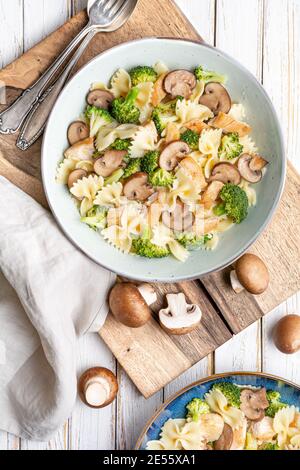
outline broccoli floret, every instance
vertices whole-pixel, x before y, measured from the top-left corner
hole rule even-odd
[[[118,182],[122,177],[124,173],[124,170],[120,168],[120,169],[115,170],[109,177],[105,178],[104,182],[105,186],[111,184],[115,182]]]
[[[101,208],[98,206],[93,206],[87,213],[86,217],[81,217],[81,222],[83,222],[90,226],[93,230],[97,231],[98,229],[102,229],[105,227],[106,223],[106,219],[108,210],[105,208]]]
[[[220,148],[219,151],[219,158],[221,158],[229,160],[239,157],[243,151],[243,146],[241,143],[240,145],[239,136],[237,133],[230,133],[222,137]]]
[[[225,214],[226,212],[225,207],[225,203],[221,203],[219,204],[213,208],[213,213],[217,216],[221,216]]]
[[[266,416],[273,418],[278,411],[288,406],[287,404],[283,403],[280,401],[281,397],[281,395],[278,391],[268,390],[267,393],[267,398],[269,402],[269,406],[268,407],[265,411]]]
[[[143,82],[155,82],[157,79],[157,74],[153,68],[149,66],[139,66],[132,68],[129,72],[130,78],[131,76],[132,85],[135,86]]]
[[[230,183],[225,185],[220,192],[220,196],[221,200],[225,203],[225,212],[234,222],[238,224],[242,222],[246,218],[248,214],[248,198],[246,193],[243,189],[236,185]]]
[[[219,382],[214,384],[212,388],[215,389],[219,390],[226,398],[229,405],[239,408],[241,403],[240,396],[241,396],[241,392],[240,388],[233,384],[229,382]]]
[[[140,111],[135,105],[135,101],[139,93],[139,88],[132,88],[127,95],[126,98],[122,97],[114,99],[111,106],[111,113],[114,118],[121,124],[127,123],[138,124],[140,116]]]
[[[145,155],[141,160],[141,171],[145,172],[149,174],[153,172],[158,168],[158,164],[159,152],[157,151],[150,151],[145,154]]]
[[[169,251],[167,248],[161,247],[158,246],[152,243],[149,238],[145,238],[141,237],[143,238],[134,239],[132,242],[132,246],[133,250],[137,255],[142,256],[148,258],[161,258],[165,257],[169,255]]]
[[[159,134],[161,134],[166,127],[169,122],[175,122],[177,119],[175,113],[177,101],[182,97],[177,97],[167,103],[162,103],[155,107],[152,113],[152,119],[154,123]]]
[[[182,133],[180,139],[189,145],[190,149],[195,151],[199,149],[199,133],[198,135],[195,131],[188,129],[186,131]]]
[[[209,405],[203,400],[199,398],[195,398],[189,402],[186,407],[187,411],[187,418],[191,418],[194,421],[198,421],[200,416],[201,415],[209,413],[210,411]]]
[[[140,171],[141,159],[139,158],[131,158],[128,163],[124,171],[123,178],[127,178],[133,174],[139,171]]]
[[[258,450],[268,451],[279,450],[280,450],[280,448],[277,443],[276,443],[269,442],[265,443],[261,446],[260,446]]]
[[[203,245],[204,245],[210,240],[213,238],[213,234],[207,234],[198,238],[194,233],[182,232],[176,234],[176,238],[178,242],[186,248],[190,250],[196,249]]]
[[[169,172],[165,170],[160,168],[155,171],[149,175],[149,181],[151,185],[155,187],[158,186],[171,187],[175,179],[174,175],[173,175]]]
[[[198,81],[204,81],[205,83],[214,82],[225,83],[226,81],[226,77],[213,71],[204,70],[202,66],[198,66],[195,70],[194,73]]]
[[[110,148],[116,150],[128,150],[130,146],[131,142],[131,140],[129,139],[121,139],[117,138],[113,143],[114,144],[111,144]]]
[[[101,127],[110,123],[114,120],[107,110],[93,106],[87,106],[86,112],[85,114],[86,118],[88,118],[90,122],[90,136],[93,137],[96,135]]]

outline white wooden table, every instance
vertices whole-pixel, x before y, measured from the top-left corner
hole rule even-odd
[[[78,373],[96,363],[109,368],[117,373],[120,387],[119,399],[103,410],[91,410],[78,402],[71,417],[54,438],[48,443],[29,442],[0,431],[0,449],[131,449],[145,423],[164,400],[189,383],[213,373],[240,370],[269,372],[300,383],[300,353],[290,357],[280,354],[275,348],[271,339],[273,324],[286,313],[300,313],[300,298],[299,294],[283,304],[261,321],[257,322],[206,358],[149,400],[142,397],[97,335],[83,337],[78,350]],[[178,4],[205,40],[232,55],[254,73],[263,83],[277,110],[284,132],[288,157],[300,172],[300,0],[177,0]],[[68,18],[86,5],[86,0],[0,0],[0,68],[10,62],[62,24]]]

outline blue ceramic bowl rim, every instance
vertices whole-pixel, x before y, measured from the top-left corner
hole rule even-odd
[[[131,44],[160,40],[172,41],[180,43],[189,43],[217,51],[222,56],[231,61],[233,65],[243,70],[261,91],[269,105],[278,131],[281,151],[282,165],[278,190],[271,209],[264,222],[257,231],[243,247],[232,255],[225,263],[200,275],[196,273],[192,275],[176,275],[176,277],[152,278],[151,282],[159,282],[163,283],[193,280],[198,279],[207,275],[221,270],[231,265],[249,249],[265,229],[270,222],[280,201],[284,189],[287,167],[287,160],[282,130],[275,108],[269,96],[263,86],[249,70],[231,56],[219,49],[200,40],[193,40],[177,38],[161,37],[157,37],[153,36],[124,42],[108,49],[99,54],[85,64],[71,79],[67,84],[65,88],[75,81],[79,75],[85,71],[92,63],[97,61],[99,57],[103,57],[111,51],[117,49],[122,49]],[[41,150],[41,169],[42,181],[47,201],[53,216],[61,230],[69,241],[86,256],[99,265],[115,273],[128,279],[150,282],[148,277],[140,276],[137,278],[129,273],[112,267],[107,263],[103,263],[80,247],[74,240],[72,236],[60,221],[51,202],[45,181],[46,165],[45,152],[47,131],[51,121],[52,115],[55,110],[55,106],[51,112],[45,130]]]
[[[260,372],[256,372],[239,371],[235,372],[227,372],[218,374],[214,374],[194,382],[187,386],[183,388],[174,394],[158,408],[153,416],[148,420],[141,433],[133,450],[139,450],[146,435],[149,429],[159,416],[163,412],[167,406],[191,389],[200,385],[203,385],[211,381],[216,381],[214,380],[238,376],[250,376],[255,377],[266,378],[275,381],[279,381],[283,383],[300,391],[300,386],[288,380],[278,376],[266,373]]]

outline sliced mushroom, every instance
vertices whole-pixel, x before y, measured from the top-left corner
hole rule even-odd
[[[225,184],[227,183],[231,183],[236,185],[240,184],[241,180],[241,176],[239,171],[233,164],[226,162],[221,162],[223,163],[218,163],[213,169],[211,174],[210,181],[219,181]]]
[[[109,305],[112,313],[117,320],[128,327],[135,328],[142,326],[151,318],[151,311],[149,307],[156,299],[153,292],[149,296],[149,290],[145,291],[145,285],[137,286],[135,284],[127,282],[120,283],[117,283],[112,289],[109,296]]]
[[[201,201],[206,209],[210,209],[215,201],[219,198],[219,194],[224,185],[225,184],[220,181],[212,181],[207,188],[203,194]]]
[[[148,177],[147,173],[141,172],[137,172],[130,177],[126,179],[124,183],[123,190],[124,194],[129,200],[133,200],[144,201],[146,200],[155,192],[152,186],[148,182]]]
[[[89,136],[89,130],[88,125],[81,121],[76,121],[72,123],[71,123],[68,128],[67,135],[69,143],[71,146],[80,141],[88,138]]]
[[[92,157],[95,151],[94,143],[94,139],[91,137],[88,138],[80,141],[76,143],[67,149],[64,154],[66,158],[68,158],[76,160],[91,160]]]
[[[188,231],[192,228],[194,221],[194,216],[189,210],[188,206],[181,203],[177,203],[173,212],[164,211],[162,215],[162,220],[163,224],[175,231],[181,232],[184,231]]]
[[[75,169],[77,170],[73,170],[69,175],[68,180],[68,186],[70,190],[71,188],[76,182],[84,177],[87,177],[88,175],[87,171],[83,169]]]
[[[110,370],[102,367],[94,367],[87,370],[79,379],[78,388],[81,399],[86,405],[92,408],[102,408],[110,404],[116,397],[118,390],[118,383],[116,377]]]
[[[241,291],[245,289],[249,292],[256,295],[262,294],[267,288],[269,283],[269,275],[268,270],[265,264],[259,257],[255,255],[250,253],[246,253],[235,263],[235,268],[230,275],[231,279],[231,283],[232,287],[236,293],[240,293]]]
[[[104,109],[108,109],[111,103],[114,99],[114,95],[108,91],[106,90],[93,90],[88,93],[87,98],[87,102],[89,105]]]
[[[169,143],[164,149],[160,155],[159,160],[159,166],[163,169],[169,171],[173,170],[178,164],[179,160],[186,156],[190,151],[189,146],[184,142],[179,140]]]
[[[167,294],[166,296],[168,304],[168,307],[159,311],[159,320],[162,327],[167,333],[174,335],[181,335],[189,333],[195,329],[200,323],[202,315],[201,311],[198,305],[194,304],[187,304],[185,296],[182,292],[177,294]]]
[[[197,84],[196,78],[194,74],[186,70],[176,70],[167,74],[164,80],[164,90],[174,98],[178,96],[181,96],[188,100]]]
[[[231,447],[233,440],[233,432],[232,427],[225,423],[224,426],[223,431],[221,435],[218,440],[214,442],[214,450],[229,450]]]
[[[240,408],[247,418],[252,421],[261,421],[265,416],[265,409],[269,406],[269,402],[268,402],[265,387],[258,390],[245,389],[241,391],[241,404]]]
[[[104,155],[96,160],[94,164],[94,170],[97,175],[104,177],[108,177],[116,170],[122,166],[123,159],[128,152],[121,150],[107,150]]]
[[[262,177],[262,173],[261,169],[269,163],[261,157],[257,156],[254,157],[248,154],[244,154],[239,157],[238,163],[238,168],[241,175],[245,180],[251,183],[258,183]]]
[[[208,107],[216,116],[220,112],[227,113],[231,110],[231,100],[230,96],[225,88],[219,83],[210,82],[205,86],[204,93],[200,98],[199,103]]]

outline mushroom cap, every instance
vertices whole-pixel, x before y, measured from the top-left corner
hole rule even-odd
[[[232,164],[228,162],[221,162],[214,166],[214,167],[211,174],[210,181],[219,181],[225,184],[227,183],[231,183],[236,185],[240,184],[241,180],[241,176],[239,170]]]
[[[189,207],[183,203],[177,202],[173,211],[174,212],[164,211],[162,214],[162,221],[164,225],[173,230],[180,232],[184,231],[188,231],[192,228],[194,221],[194,217],[193,213],[189,211]]]
[[[89,129],[87,125],[87,124],[82,121],[73,121],[69,126],[67,132],[67,136],[70,146],[74,145],[76,143],[89,137]]]
[[[127,153],[126,151],[122,150],[107,150],[102,157],[95,160],[94,165],[94,170],[97,175],[104,177],[108,177],[116,170],[122,166],[123,159]]]
[[[72,187],[78,180],[84,178],[82,177],[87,177],[88,174],[86,170],[82,169],[75,169],[69,174],[68,181],[68,186],[70,190]]]
[[[238,163],[238,168],[241,175],[245,180],[251,183],[258,183],[262,177],[262,173],[261,169],[258,169],[260,165],[262,169],[267,163],[266,161],[260,157],[254,157],[248,154],[244,154],[239,157]],[[266,163],[262,166],[263,162],[260,160],[262,160]]]
[[[269,284],[269,275],[268,270],[264,262],[257,256],[253,254],[246,253],[236,262],[235,267],[236,274],[239,281],[244,288],[249,292],[255,295],[262,294],[267,288]]]
[[[196,86],[197,82],[195,75],[189,71],[179,69],[181,70],[176,70],[171,72],[167,74],[164,80],[163,84],[165,91],[169,94],[174,98],[178,96],[183,96],[186,100],[191,96],[192,92]]]
[[[294,314],[290,314],[285,316],[279,320],[274,329],[274,342],[276,346],[282,353],[287,354],[292,354],[300,350],[300,316]]]
[[[190,152],[190,148],[185,142],[178,140],[179,141],[174,141],[168,144],[161,153],[159,159],[159,166],[163,169],[169,171],[173,170],[178,164],[178,161],[184,157]]]
[[[181,335],[189,333],[195,329],[201,321],[202,313],[198,305],[186,303],[185,295],[182,293],[177,294],[167,294],[168,307],[159,311],[159,319],[161,327],[168,333],[172,335]]]
[[[109,369],[101,367],[93,367],[84,372],[81,376],[78,383],[78,390],[82,401],[88,406],[94,408],[102,408],[110,404],[115,399],[118,392],[118,383],[116,377]]]
[[[233,440],[233,432],[232,427],[225,423],[224,426],[223,431],[221,435],[218,440],[214,442],[214,450],[229,450],[231,447]]]
[[[125,180],[123,188],[124,195],[130,200],[134,200],[143,201],[147,200],[149,196],[150,196],[154,193],[154,189],[148,182],[148,177],[147,173],[141,172],[137,172]]]
[[[114,99],[114,95],[110,92],[106,90],[104,90],[97,89],[89,92],[87,96],[87,103],[92,106],[93,106],[107,110],[109,106]]]
[[[268,402],[265,388],[262,388],[258,390],[247,389],[243,389],[241,393],[241,404],[240,408],[248,419],[252,421],[261,421],[265,416],[264,410],[269,406],[269,402]]]
[[[151,316],[151,311],[149,307],[135,284],[127,282],[120,283],[117,283],[112,289],[109,296],[109,305],[112,313],[117,320],[128,327],[135,328],[142,326],[150,320]]]
[[[219,112],[228,113],[230,110],[232,105],[230,96],[226,89],[220,83],[210,82],[205,86],[204,93],[200,98],[199,103],[203,105],[208,107],[216,116]]]

